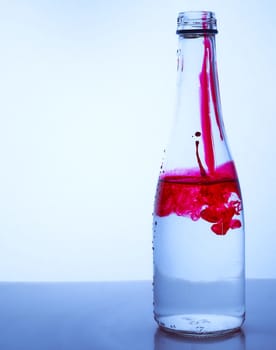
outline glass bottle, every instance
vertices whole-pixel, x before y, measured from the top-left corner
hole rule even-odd
[[[154,298],[154,317],[160,327],[165,330],[186,335],[214,336],[237,331],[243,323],[245,316],[244,226],[242,200],[237,174],[228,146],[222,117],[216,60],[215,36],[217,32],[216,18],[213,12],[183,12],[179,14],[177,22],[177,33],[179,37],[179,46],[177,52],[177,99],[174,125],[161,169],[156,193],[153,222]]]

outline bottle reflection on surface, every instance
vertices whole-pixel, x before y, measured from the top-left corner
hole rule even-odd
[[[166,333],[158,329],[155,334],[154,345],[155,343],[154,350],[234,350],[246,350],[245,343],[245,339],[244,332],[240,331],[231,335],[226,336],[222,337],[206,338],[187,338],[176,335]]]

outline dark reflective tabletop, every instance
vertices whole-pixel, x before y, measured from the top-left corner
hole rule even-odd
[[[276,349],[276,280],[248,280],[247,285],[247,319],[242,331],[227,338],[199,339],[185,338],[169,335],[158,330],[152,316],[152,299],[151,282],[116,282],[82,283],[0,283],[0,350],[63,349],[136,350],[210,350],[227,349],[231,350]]]

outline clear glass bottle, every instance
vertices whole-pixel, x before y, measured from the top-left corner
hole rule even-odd
[[[177,53],[177,102],[173,129],[161,169],[156,193],[153,223],[154,297],[154,316],[159,326],[165,330],[186,335],[214,336],[238,330],[244,322],[245,314],[244,225],[242,199],[236,169],[228,147],[222,118],[216,62],[215,36],[217,32],[215,13],[204,11],[202,12],[184,12],[179,14],[177,24],[177,33],[179,37],[179,47]]]

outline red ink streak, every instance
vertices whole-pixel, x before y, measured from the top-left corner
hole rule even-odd
[[[235,216],[239,216],[241,211],[241,195],[233,162],[229,162],[217,168],[214,176],[208,176],[202,177],[198,170],[194,169],[186,172],[168,172],[160,176],[155,207],[155,214],[161,217],[167,216],[174,213],[179,216],[188,217],[195,221],[201,219],[211,223],[211,230],[218,235],[225,235],[229,229],[236,229],[241,227],[241,221]]]
[[[208,44],[208,39],[207,35],[204,38],[204,55],[203,59],[202,70],[199,76],[200,84],[200,102],[201,122],[203,142],[204,147],[205,159],[206,164],[210,175],[214,174],[215,165],[212,135],[210,113],[209,88],[209,78],[208,69],[210,65],[209,54],[210,56],[210,48]]]
[[[196,147],[196,154],[197,160],[199,167],[201,176],[205,176],[207,175],[203,166],[199,155],[199,151],[198,149],[199,145],[199,141],[195,141]]]
[[[217,76],[217,72],[216,65],[214,61],[214,56],[212,56],[212,55],[214,51],[212,43],[212,40],[207,36],[205,36],[204,41],[204,45],[205,51],[207,47],[209,51],[209,58],[210,78],[210,83],[212,99],[214,107],[216,122],[219,129],[220,137],[222,141],[223,139],[223,135],[221,123],[219,114],[218,105],[217,95],[218,91],[217,92],[216,86],[218,83],[215,79]],[[207,23],[206,21],[207,17],[204,13],[202,20],[203,18],[203,28],[207,30]]]

